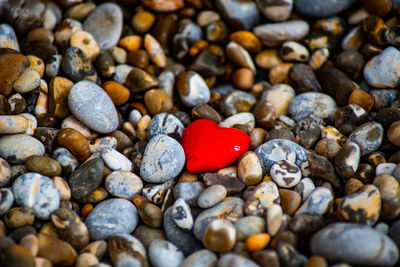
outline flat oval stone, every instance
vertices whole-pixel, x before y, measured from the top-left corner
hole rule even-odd
[[[114,171],[108,175],[105,180],[105,186],[108,192],[114,196],[127,199],[131,199],[135,195],[141,192],[143,187],[143,183],[141,179],[135,174],[131,172],[127,171]]]
[[[123,16],[121,8],[117,5],[113,3],[106,3],[98,6],[85,20],[83,24],[84,30],[92,34],[96,40],[101,50],[105,50],[109,49],[117,45],[118,42],[121,35],[123,23]]]
[[[348,140],[357,143],[360,148],[361,156],[363,156],[378,149],[381,145],[383,140],[384,134],[384,130],[381,124],[376,122],[368,122],[358,127],[349,137]]]
[[[37,173],[25,173],[17,178],[13,184],[12,188],[15,198],[16,203],[24,207],[27,207],[32,209],[36,217],[43,219],[48,219],[51,213],[59,207],[60,201],[60,195],[52,180],[45,176],[43,176]]]
[[[184,104],[189,107],[193,107],[199,104],[207,103],[210,99],[210,91],[207,85],[204,80],[200,75],[193,71],[187,71],[179,76],[176,83],[177,88],[181,99]]]
[[[150,261],[154,267],[180,267],[185,258],[183,253],[173,244],[165,240],[156,239],[150,244],[149,251],[149,257]]]
[[[273,139],[263,144],[256,149],[255,152],[259,158],[264,171],[269,172],[269,171],[273,164],[281,160],[285,160],[291,163],[295,163],[300,168],[302,163],[307,161],[306,153],[310,153],[302,147],[296,143],[286,139]]]
[[[356,265],[387,266],[394,266],[398,260],[399,256],[399,252],[394,242],[386,235],[370,227],[352,223],[334,223],[324,228],[314,235],[310,243],[310,249],[313,254],[322,256],[329,260],[336,261],[341,261]]]
[[[131,161],[121,153],[114,149],[110,148],[103,148],[101,151],[101,157],[106,165],[112,170],[115,171],[130,171],[133,169],[133,165]]]
[[[1,188],[0,191],[0,216],[4,215],[12,206],[14,202],[14,196],[12,190],[8,188]]]
[[[26,130],[28,126],[28,122],[26,118],[24,116],[18,115],[0,115],[0,134],[9,134],[22,133]]]
[[[15,50],[18,51],[20,50],[16,34],[14,30],[9,24],[4,23],[0,25],[0,47],[3,48],[10,48]],[[1,5],[0,7],[1,9]]]
[[[246,215],[250,215],[265,216],[267,215],[267,209],[274,204],[280,204],[280,197],[279,193],[278,188],[274,182],[270,181],[266,181],[259,184],[250,194],[247,198],[244,207],[244,211]]]
[[[148,182],[157,183],[161,183],[175,178],[183,168],[185,163],[185,155],[182,146],[174,139],[165,135],[157,135],[150,140],[146,147],[140,168],[140,174],[141,178]]]
[[[395,63],[400,60],[400,54],[399,50],[394,47],[390,46],[385,49],[378,55],[368,61],[364,68],[364,77],[370,86],[381,88],[389,87],[392,88],[396,87],[400,85],[400,80],[397,73],[397,67]]]
[[[205,210],[200,213],[197,217],[194,224],[193,231],[194,234],[198,240],[203,240],[203,236],[207,225],[216,217],[222,218],[226,218],[234,221],[238,218],[243,217],[243,208],[244,202],[242,199],[234,197],[227,197],[224,201],[211,208]]]
[[[191,212],[190,207],[183,198],[177,198],[172,207],[172,217],[176,225],[185,230],[191,230],[193,226],[193,218]]]
[[[217,262],[217,258],[215,254],[207,249],[203,249],[196,252],[192,254],[184,260],[181,266],[182,267],[210,267],[215,266]]]
[[[334,199],[333,198],[332,192],[328,189],[324,187],[317,187],[310,195],[307,199],[300,207],[296,213],[295,216],[306,213],[311,213],[323,215],[324,214],[328,211],[328,209],[332,204]]]
[[[197,200],[197,203],[199,207],[204,208],[209,208],[216,205],[217,204],[224,200],[227,194],[227,192],[226,188],[222,185],[213,185],[203,190],[205,191],[202,191]]]
[[[167,135],[179,141],[185,128],[180,120],[173,115],[168,113],[160,113],[158,114],[152,118],[149,126],[147,136],[150,141],[154,136],[155,136],[159,134]]]
[[[45,176],[51,177],[56,176],[61,174],[61,166],[57,161],[53,159],[48,157],[42,156],[33,155],[28,158],[25,164],[29,172],[36,172],[41,174]]]
[[[22,134],[16,134],[12,135],[5,135],[0,137],[0,157],[8,161],[9,163],[20,164],[25,162],[27,158],[33,155],[37,155],[42,156],[45,151],[45,147],[41,142],[34,138],[28,135]]]
[[[301,169],[296,166],[285,160],[281,160],[273,164],[270,171],[270,174],[273,180],[281,187],[286,188],[290,188],[298,184],[299,183],[302,176]]]
[[[138,222],[138,216],[136,207],[129,201],[124,199],[115,198],[111,199],[108,199],[101,202],[91,211],[85,221],[89,231],[90,237],[93,240],[97,240],[106,239],[116,234],[128,234],[134,231]]]
[[[323,119],[333,120],[334,115],[338,107],[336,101],[331,97],[329,95],[317,92],[307,92],[301,94],[294,97],[289,106],[288,111],[289,116],[296,121],[300,120],[311,115],[316,115]]]
[[[351,6],[357,0],[327,0],[323,1],[313,0],[295,0],[294,3],[295,10],[302,14],[313,17],[322,17],[334,15],[339,13],[345,10]]]
[[[77,199],[82,198],[87,195],[91,192],[98,187],[101,182],[104,168],[104,162],[99,158],[93,158],[82,165],[75,171],[70,175],[69,182],[71,190],[72,196]]]
[[[77,253],[71,245],[64,241],[54,236],[49,235],[42,233],[38,234],[39,248],[38,257],[45,258],[51,262],[51,264],[58,265],[58,264],[63,265],[73,265],[77,257]]]
[[[254,27],[253,31],[262,41],[264,45],[269,46],[276,46],[286,41],[298,41],[304,38],[308,33],[310,28],[307,22],[300,20],[292,20],[287,22],[275,23],[271,23],[259,25]]]
[[[234,0],[217,0],[216,5],[219,11],[222,15],[228,22],[230,26],[235,29],[243,29],[247,30],[251,28],[258,23],[260,18],[259,13],[257,6],[253,1],[247,0],[242,1]]]
[[[390,175],[386,174],[380,174],[375,177],[373,181],[374,185],[379,189],[381,195],[382,201],[382,206],[381,217],[385,219],[395,219],[400,213],[400,184],[396,178]]]
[[[368,184],[362,187],[354,193],[347,195],[341,200],[339,204],[338,209],[342,216],[346,221],[358,223],[366,224],[370,226],[374,225],[378,220],[380,215],[381,209],[381,196],[380,192],[376,186]]]
[[[116,109],[111,99],[104,91],[101,87],[94,83],[89,81],[80,81],[71,88],[68,97],[68,104],[71,111],[74,115],[77,118],[88,127],[100,133],[109,133],[117,129],[118,125],[118,117]]]

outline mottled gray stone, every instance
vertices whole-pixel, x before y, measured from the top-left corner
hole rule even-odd
[[[102,149],[101,150],[101,157],[106,165],[112,170],[115,171],[132,171],[133,169],[133,164],[126,156],[114,149],[107,147]]]
[[[97,240],[106,239],[114,235],[119,234],[128,234],[134,231],[137,225],[138,221],[138,216],[136,207],[129,201],[124,199],[116,198],[105,200],[98,204],[90,213],[86,219],[85,224],[87,225],[91,240]]]
[[[200,194],[204,189],[204,184],[201,182],[195,181],[193,182],[181,182],[175,185],[173,191],[175,199],[182,198],[186,201],[189,205],[194,206],[197,204],[197,199]]]
[[[20,50],[16,34],[14,31],[14,30],[9,24],[5,24],[5,23],[0,25],[0,48],[10,48],[15,50],[18,51]],[[1,5],[0,8],[1,10]]]
[[[307,92],[301,94],[294,97],[289,106],[288,111],[289,116],[296,121],[298,121],[306,117],[313,115],[315,115],[322,119],[326,119],[333,120],[334,114],[338,108],[336,101],[331,97],[329,95],[317,92]]]
[[[4,215],[12,206],[14,202],[14,196],[12,190],[8,188],[3,188],[1,189],[0,190],[0,216]]]
[[[255,152],[259,158],[264,171],[269,172],[269,171],[273,164],[281,160],[285,160],[295,164],[299,167],[301,167],[301,164],[306,161],[306,153],[310,153],[298,144],[286,139],[273,139],[263,144],[256,149]]]
[[[61,65],[61,69],[65,76],[75,82],[78,82],[84,80],[97,81],[97,74],[93,64],[90,59],[85,53],[84,51],[77,47],[68,47],[64,52],[62,58]]]
[[[192,254],[188,257],[186,258],[181,267],[213,267],[215,266],[217,262],[217,258],[215,254],[209,250],[205,249],[203,249]]]
[[[148,182],[155,183],[161,183],[173,179],[180,173],[184,166],[185,162],[185,155],[182,146],[174,139],[165,135],[157,135],[150,140],[146,147],[140,168],[140,174],[141,178]]]
[[[167,135],[179,141],[185,128],[179,119],[174,116],[174,115],[167,113],[160,113],[155,116],[152,119],[149,126],[147,136],[150,141],[154,136],[155,136],[159,134]]]
[[[60,164],[62,168],[62,172],[65,176],[69,176],[72,173],[78,168],[79,164],[78,160],[69,152],[69,150],[63,147],[56,148],[53,152],[52,158],[58,161]]]
[[[313,17],[322,17],[329,16],[340,13],[348,8],[358,0],[322,0],[324,1],[316,0],[294,0],[294,6],[296,11],[305,15]]]
[[[224,200],[227,194],[227,189],[222,185],[218,184],[207,187],[204,191],[202,191],[197,200],[197,203],[199,207],[204,208],[209,208],[216,205],[217,204]]]
[[[106,50],[111,48],[115,46],[118,42],[121,35],[123,23],[123,16],[121,8],[117,5],[113,3],[105,3],[98,6],[85,20],[83,24],[84,30],[92,34],[101,49]]]
[[[234,224],[234,225],[237,231],[237,240],[239,241],[243,241],[247,238],[253,235],[265,232],[266,228],[266,219],[258,216],[246,216],[241,218]]]
[[[173,205],[172,213],[172,217],[176,225],[185,230],[191,230],[193,226],[193,218],[191,212],[190,206],[187,204],[183,198],[177,198]]]
[[[324,187],[317,187],[310,195],[307,199],[300,207],[297,211],[295,215],[298,215],[308,213],[320,214],[321,215],[325,214],[332,203],[334,199],[333,198],[332,192],[328,189]]]
[[[293,5],[294,0],[256,0],[256,4],[257,3],[260,10],[266,18],[272,21],[284,21],[288,19],[292,13]]]
[[[117,129],[118,125],[118,117],[116,109],[111,99],[99,85],[89,81],[81,81],[77,83],[70,89],[68,97],[68,104],[71,111],[75,117],[88,127],[100,133],[109,133]]]
[[[131,172],[127,171],[114,171],[108,175],[105,180],[105,186],[108,192],[114,196],[123,198],[127,199],[131,199],[135,195],[141,192],[143,187],[143,183],[141,179],[135,174]]]
[[[322,256],[329,260],[336,261],[343,261],[352,264],[370,266],[394,266],[399,258],[399,252],[394,242],[386,235],[368,226],[351,223],[334,223],[324,228],[314,235],[310,243],[310,249],[313,254]]]
[[[12,186],[12,191],[13,191],[16,203],[21,206],[30,208],[34,211],[35,216],[41,219],[48,219],[51,213],[59,207],[60,201],[60,195],[58,190],[51,179],[45,176],[43,176],[37,173],[25,173],[17,178],[14,182]]]
[[[243,266],[250,267],[259,267],[259,265],[255,263],[251,260],[250,259],[238,254],[230,253],[226,253],[220,258],[217,264],[218,267],[239,267]]]
[[[28,135],[22,134],[15,134],[13,135],[5,135],[0,137],[0,157],[6,160],[7,162],[15,164],[20,164],[25,162],[27,158],[33,155],[37,155],[41,156],[45,153],[45,148],[43,144],[38,140]]]
[[[381,145],[383,140],[384,134],[384,130],[381,124],[376,122],[368,122],[361,125],[349,136],[348,141],[351,141],[355,143],[359,146],[361,152],[361,156],[363,156],[378,149]]]
[[[75,171],[71,175],[69,178],[69,183],[71,191],[72,196],[77,199],[83,198],[97,188],[101,182],[104,168],[104,162],[99,158],[93,158],[82,165]]]
[[[232,28],[249,30],[259,22],[260,18],[258,8],[254,2],[250,0],[217,0],[216,3],[218,10],[227,21]]]
[[[149,257],[150,261],[154,267],[180,267],[185,258],[183,253],[173,244],[165,240],[156,239],[150,244],[149,251]]]

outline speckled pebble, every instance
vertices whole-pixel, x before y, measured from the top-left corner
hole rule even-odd
[[[357,143],[360,148],[361,156],[363,156],[378,149],[381,145],[383,140],[384,134],[384,130],[381,124],[376,122],[369,122],[360,126],[353,131],[349,136],[348,140]]]
[[[4,215],[13,205],[14,203],[14,195],[11,189],[9,188],[1,188],[0,191],[0,216]]]
[[[149,125],[147,137],[150,140],[155,136],[159,134],[167,135],[179,141],[185,128],[179,119],[174,116],[174,115],[167,113],[159,113],[151,119],[150,125]]]
[[[183,198],[178,198],[174,203],[172,209],[172,217],[177,226],[178,226],[182,229],[187,230],[191,230],[193,226],[193,218],[192,216],[190,207]]]
[[[149,248],[149,257],[150,261],[154,267],[180,267],[185,258],[184,255],[176,246],[169,242],[164,240],[156,239],[151,244]]]
[[[5,135],[0,137],[0,157],[1,157],[11,163],[19,164],[24,163],[29,156],[34,155],[43,155],[45,151],[45,147],[41,142],[34,138],[28,135],[22,134],[15,134],[13,135]]]
[[[133,169],[133,165],[131,161],[125,156],[121,153],[114,149],[110,148],[103,148],[101,151],[101,157],[107,167],[114,171],[132,171]]]
[[[313,190],[313,191],[307,199],[300,207],[296,213],[295,215],[298,215],[307,213],[311,213],[318,214],[322,215],[326,213],[331,205],[332,205],[334,199],[331,191],[328,189],[324,187],[317,187],[317,188]]]
[[[106,177],[105,182],[105,186],[108,192],[116,197],[124,198],[126,199],[130,199],[141,191],[143,187],[143,183],[141,179],[135,174],[131,172],[127,171],[113,171]]]
[[[208,187],[202,192],[201,193],[198,198],[197,201],[198,206],[202,208],[209,208],[216,205],[217,204],[224,200],[227,194],[227,192],[226,188],[222,185],[215,185]]]
[[[290,188],[298,184],[299,183],[302,176],[301,170],[295,165],[285,160],[281,160],[273,164],[271,168],[270,173],[272,178],[278,185],[279,186],[285,188]]]
[[[59,207],[60,201],[60,197],[59,192],[55,186],[52,180],[45,176],[35,173],[25,173],[17,178],[13,184],[12,188],[15,198],[16,203],[24,207],[28,207],[33,209],[33,211],[38,218],[44,219],[48,219],[51,213]]]

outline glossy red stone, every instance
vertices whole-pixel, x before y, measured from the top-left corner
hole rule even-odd
[[[187,168],[188,171],[192,173],[198,173],[218,170],[234,162],[244,153],[249,149],[250,143],[250,137],[244,132],[237,129],[219,127],[218,124],[213,121],[206,119],[200,119],[190,124],[185,130],[182,136],[181,143],[185,152]]]

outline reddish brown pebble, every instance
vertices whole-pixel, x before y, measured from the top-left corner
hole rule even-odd
[[[370,112],[374,106],[374,99],[371,95],[360,89],[356,89],[351,93],[349,98],[348,100],[348,104],[355,104],[361,107],[368,112]]]
[[[88,141],[83,134],[76,130],[71,128],[65,128],[67,129],[63,129],[58,133],[57,138],[57,142],[62,146],[66,147],[73,155],[77,157],[80,162],[82,162],[86,160],[90,155],[90,146]]]
[[[236,88],[244,90],[250,90],[252,87],[254,83],[254,74],[250,69],[246,68],[240,68],[234,72],[232,77],[232,81]]]

